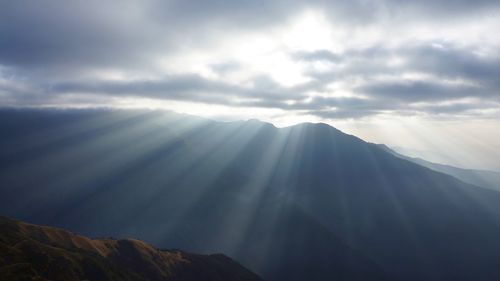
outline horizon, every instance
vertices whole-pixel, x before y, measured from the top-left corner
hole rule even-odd
[[[352,1],[348,2],[300,1],[238,1],[227,3],[220,1],[127,1],[118,3],[97,1],[73,2],[53,0],[43,3],[5,2],[0,5],[0,41],[0,107],[25,107],[165,109],[218,120],[259,119],[280,127],[305,122],[323,122],[370,141],[404,148],[431,160],[467,168],[500,170],[500,104],[500,39],[494,35],[500,23],[500,5],[498,1],[486,0],[478,3],[465,1]]]
[[[485,281],[500,280],[500,38],[500,0],[95,0],[0,0],[0,250],[0,280],[24,280],[265,281]],[[86,237],[133,237],[137,240],[90,240]]]
[[[500,280],[500,35],[500,0],[69,0],[0,0],[0,250],[0,280],[207,281],[485,281]],[[136,238],[131,240],[92,240],[92,237]]]
[[[319,124],[326,124],[344,133],[356,136],[367,142],[386,145],[397,153],[410,157],[419,158],[431,162],[439,164],[448,165],[463,169],[490,171],[500,173],[500,164],[491,157],[487,159],[494,160],[489,163],[483,163],[477,160],[471,164],[469,160],[463,161],[454,157],[449,157],[454,155],[455,151],[449,151],[445,153],[434,150],[425,150],[427,147],[417,145],[412,147],[411,145],[405,145],[400,142],[395,142],[391,141],[391,137],[386,138],[382,135],[372,134],[367,134],[362,130],[357,130],[349,126],[344,126],[339,122],[340,126],[334,122],[330,122],[326,120],[320,120],[304,121],[298,120],[294,123],[281,124],[275,123],[270,120],[261,119],[253,117],[245,118],[224,118],[209,116],[198,115],[187,112],[179,112],[171,109],[137,108],[107,107],[44,107],[37,106],[33,107],[0,107],[0,111],[5,110],[38,110],[53,111],[90,110],[107,111],[112,110],[135,111],[148,111],[169,112],[201,118],[217,122],[242,122],[252,120],[257,120],[261,122],[268,123],[277,128],[286,128],[306,123]],[[414,136],[409,133],[408,137]]]

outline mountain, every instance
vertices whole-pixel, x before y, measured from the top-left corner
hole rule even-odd
[[[432,162],[419,158],[415,157],[410,157],[399,153],[382,144],[380,147],[400,158],[405,159],[430,169],[450,175],[464,182],[469,183],[474,185],[491,189],[496,190],[500,190],[500,172],[489,171],[472,169],[467,169],[455,167],[450,165],[446,165]]]
[[[90,236],[136,237],[164,248],[177,248],[200,253],[222,252],[268,280],[376,280],[435,281],[500,280],[497,262],[500,254],[500,192],[475,186],[398,157],[373,144],[342,132],[328,125],[307,123],[280,129],[261,121],[218,122],[169,112],[151,111],[75,110],[2,110],[0,114],[0,213],[33,223],[57,226]]]
[[[207,255],[192,254],[176,250],[159,250],[139,240],[127,239],[123,240],[103,239],[91,239],[57,228],[35,225],[0,217],[0,280],[76,280],[141,280],[176,281],[205,280],[222,281],[226,280],[257,281],[262,279],[229,258],[221,254]]]

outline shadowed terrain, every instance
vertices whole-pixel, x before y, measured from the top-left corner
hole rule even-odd
[[[433,170],[447,174],[453,176],[458,179],[467,183],[495,190],[500,190],[500,172],[460,168],[449,165],[440,164],[424,160],[424,159],[406,156],[396,152],[388,147],[384,145],[380,145],[381,148],[389,152],[398,157],[402,158]]]
[[[207,280],[218,281],[233,280],[246,281],[263,280],[229,258],[221,254],[209,255],[198,255],[175,250],[159,250],[139,240],[90,239],[61,229],[43,226],[34,225],[12,220],[4,217],[0,217],[0,280],[76,280],[133,280],[184,281]]]
[[[52,225],[94,237],[134,237],[164,248],[174,248],[203,253],[221,252],[235,259],[267,280],[390,280],[427,281],[499,280],[500,240],[500,192],[472,185],[395,156],[376,145],[344,133],[328,125],[307,123],[281,129],[256,120],[222,123],[174,113],[151,111],[108,111],[104,110],[28,111],[3,110],[0,115],[0,212],[33,223]]]

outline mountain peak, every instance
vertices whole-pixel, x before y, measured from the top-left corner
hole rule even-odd
[[[260,120],[255,118],[252,118],[245,121],[244,121],[246,124],[255,125],[270,127],[275,128],[274,124]]]

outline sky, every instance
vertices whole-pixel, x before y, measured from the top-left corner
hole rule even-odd
[[[303,122],[324,122],[371,142],[383,143],[431,160],[464,167],[500,170],[500,40],[500,1],[496,0],[380,0],[326,1],[240,0],[104,1],[84,0],[0,1],[0,107],[104,107],[168,109],[221,120],[258,118],[281,127]]]

